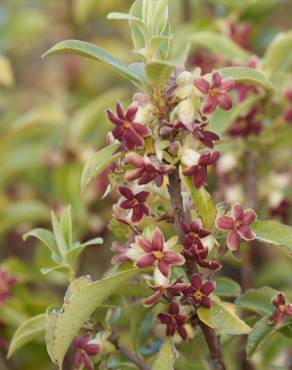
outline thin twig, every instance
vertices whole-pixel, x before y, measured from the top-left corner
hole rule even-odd
[[[110,337],[108,339],[124,356],[134,364],[141,370],[151,370],[151,368],[142,360],[133,353],[126,348],[119,340],[118,336],[114,333],[112,333]]]
[[[184,215],[183,200],[181,192],[181,182],[179,172],[179,166],[176,166],[176,169],[169,176],[169,185],[168,189],[171,201],[174,220],[174,227],[181,243],[183,243],[184,237],[184,232],[182,227],[182,223],[184,220]],[[206,325],[201,321],[199,321],[199,325],[202,331],[209,349],[209,350],[215,370],[226,370],[223,357],[221,350],[219,338],[214,330]],[[190,266],[187,266],[187,271],[190,277]]]

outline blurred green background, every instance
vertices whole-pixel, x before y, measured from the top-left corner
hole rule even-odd
[[[26,318],[46,310],[47,306],[57,302],[64,293],[64,280],[60,274],[41,275],[40,269],[51,264],[48,251],[33,240],[23,242],[22,234],[37,226],[50,227],[50,208],[58,212],[70,203],[73,211],[75,240],[86,240],[91,237],[104,236],[105,246],[88,248],[81,258],[79,273],[91,274],[96,279],[110,266],[110,248],[112,237],[105,229],[111,217],[113,198],[100,199],[107,186],[106,176],[101,176],[87,193],[85,199],[80,198],[80,176],[85,162],[96,151],[106,144],[106,134],[112,128],[105,115],[105,109],[114,105],[116,98],[128,103],[134,90],[128,84],[104,67],[92,61],[68,55],[42,59],[41,55],[50,47],[61,40],[73,38],[96,43],[128,63],[135,61],[135,57],[131,51],[130,35],[125,22],[107,20],[106,15],[113,11],[128,11],[132,0],[2,0],[0,6],[0,244],[0,264],[17,277],[17,283],[9,303],[0,307],[0,342],[1,354],[5,353],[9,339],[17,326]],[[253,53],[261,55],[270,41],[278,32],[292,28],[292,1],[192,0],[170,0],[172,28],[177,32],[176,47],[185,42],[189,30],[220,29],[228,19],[248,21],[253,25],[252,40]],[[12,361],[0,360],[0,369],[19,370],[53,369],[43,344],[32,344],[19,352]],[[291,262],[284,258],[272,262],[276,266],[264,266],[257,272],[256,283],[259,287],[262,283],[280,286],[291,283]]]

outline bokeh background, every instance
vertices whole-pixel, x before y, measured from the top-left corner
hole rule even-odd
[[[78,273],[90,274],[95,278],[99,278],[110,265],[112,235],[106,228],[111,216],[113,198],[100,199],[107,186],[106,174],[100,177],[82,200],[80,193],[80,177],[84,164],[93,153],[105,145],[107,132],[112,128],[106,118],[105,109],[114,106],[116,99],[128,103],[134,91],[132,87],[103,66],[92,61],[73,56],[41,57],[46,50],[61,40],[73,38],[96,43],[128,63],[135,61],[128,28],[125,22],[107,20],[106,15],[112,11],[128,11],[132,0],[1,0],[0,5],[0,221],[0,266],[17,278],[12,296],[0,306],[0,370],[48,370],[53,368],[45,349],[43,341],[25,347],[10,361],[5,360],[5,352],[13,331],[26,318],[45,311],[48,305],[59,302],[64,293],[64,278],[58,272],[42,276],[40,269],[51,265],[49,251],[33,240],[23,241],[22,234],[37,226],[50,227],[50,208],[59,213],[66,205],[71,204],[74,223],[75,240],[86,240],[92,237],[103,236],[105,240],[104,247],[89,247],[82,256]],[[174,30],[178,36],[175,42],[177,48],[186,41],[187,34],[196,30],[214,30],[227,34],[231,23],[239,24],[243,22],[250,24],[249,48],[260,57],[269,43],[278,33],[292,28],[292,1],[272,0],[261,1],[223,0],[219,1],[199,0],[170,0],[171,18]],[[286,258],[276,257],[265,249],[267,263],[259,263],[254,285],[270,284],[287,290],[291,280],[291,262]],[[281,170],[270,176],[273,190],[289,203],[289,178],[292,138],[286,147],[279,152],[273,152],[272,157]],[[191,47],[189,65],[199,65],[207,71],[219,63],[228,64],[216,55],[212,55],[203,49]],[[284,222],[291,223],[291,209],[287,207]],[[236,265],[230,261],[230,270],[236,278]],[[265,215],[269,213],[266,203],[262,208]],[[263,178],[260,187],[270,186]],[[263,153],[262,161],[266,161],[269,154]],[[278,212],[273,217],[284,216]]]

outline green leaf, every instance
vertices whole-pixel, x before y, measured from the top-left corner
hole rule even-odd
[[[221,334],[237,335],[248,334],[251,329],[243,320],[242,321],[236,313],[236,308],[233,304],[217,300],[212,302],[212,307],[209,309],[202,307],[199,308],[197,312],[200,319],[202,321],[207,325],[218,331],[220,335]]]
[[[167,338],[162,345],[158,354],[152,366],[152,370],[172,370],[174,369],[175,355],[172,340],[169,338]]]
[[[278,34],[270,44],[266,50],[264,57],[264,67],[272,74],[273,72],[281,70],[283,72],[282,66],[287,59],[291,58],[292,38],[292,30],[287,32]]]
[[[247,355],[249,359],[264,343],[271,335],[277,331],[277,328],[269,323],[270,316],[265,316],[262,318],[256,323],[252,329],[252,330],[248,337],[247,346]]]
[[[251,226],[252,230],[256,233],[256,239],[268,243],[273,244],[273,245],[285,248],[288,251],[289,255],[292,255],[292,227],[283,224],[278,221],[262,221],[256,220]]]
[[[67,252],[65,256],[65,260],[66,260],[68,264],[73,265],[78,257],[83,251],[87,246],[89,246],[103,243],[103,239],[101,238],[96,238],[79,245],[76,245]]]
[[[241,288],[239,284],[233,280],[229,278],[225,277],[218,277],[216,280],[216,289],[215,294],[219,296],[226,297],[233,297],[238,296],[241,291]]]
[[[89,319],[90,316],[107,298],[118,290],[124,284],[142,272],[144,270],[134,269],[130,269],[92,283],[82,280],[81,287],[79,283],[80,279],[76,280],[74,290],[71,282],[70,287],[70,294],[67,294],[63,305],[61,309],[58,313],[53,313],[53,317],[49,319],[49,325],[50,329],[47,338],[47,344],[51,357],[58,367],[61,370],[64,357],[73,339],[77,334],[84,322]]]
[[[150,82],[156,85],[163,86],[170,78],[175,69],[175,65],[169,62],[163,61],[156,61],[154,62],[150,62],[146,64],[145,69],[146,75]]]
[[[129,22],[132,38],[135,49],[141,49],[145,47],[145,40],[147,32],[146,26],[143,20],[143,0],[136,0],[130,8],[129,17],[130,15]]]
[[[86,189],[92,181],[108,167],[112,163],[123,155],[122,151],[116,154],[113,153],[120,147],[120,143],[115,143],[106,147],[95,154],[95,156],[88,161],[85,166],[81,178],[81,193],[84,194]]]
[[[162,35],[167,25],[169,20],[168,7],[168,0],[161,0],[157,1],[154,13],[152,20],[153,27],[153,31],[154,35]]]
[[[273,312],[274,308],[271,301],[278,293],[278,291],[266,286],[258,289],[250,289],[238,298],[235,303],[237,307],[242,309],[251,311],[263,315],[271,314]]]
[[[133,19],[131,20],[142,21],[139,18],[131,16],[131,15],[127,13],[117,12],[112,12],[107,15],[107,17],[108,19],[113,20],[128,20]]]
[[[237,59],[243,62],[247,62],[250,57],[249,53],[248,53],[239,46],[228,37],[214,32],[206,31],[198,32],[190,35],[189,39],[193,44],[209,49],[212,53],[217,54],[224,56],[228,60],[233,59]]]
[[[8,354],[8,358],[12,356],[15,352],[26,344],[39,337],[45,334],[46,323],[47,319],[46,314],[40,314],[26,321],[21,325],[18,328],[15,332],[9,346]]]
[[[128,66],[102,48],[97,46],[93,44],[82,41],[76,40],[67,40],[59,43],[55,45],[44,54],[43,57],[51,55],[64,54],[73,54],[82,56],[99,61],[108,66],[115,71],[121,75],[125,78],[131,80],[135,84],[140,85],[139,77],[134,72],[130,70]]]
[[[193,186],[192,179],[189,177],[184,177],[185,183],[195,206],[196,207],[206,229],[212,229],[214,225],[217,212],[211,196],[203,186],[199,190]]]
[[[62,227],[54,212],[52,210],[51,214],[52,224],[53,231],[60,255],[63,256],[64,256],[69,248],[65,241]]]
[[[139,352],[139,348],[141,344],[141,338],[140,331],[142,323],[146,316],[149,312],[149,308],[144,307],[141,303],[142,302],[138,302],[130,307],[129,313],[130,319],[130,328],[132,341],[137,353]]]
[[[262,73],[255,69],[247,67],[226,67],[218,70],[221,72],[223,78],[232,78],[236,83],[240,83],[244,84],[253,85],[260,87],[268,91],[274,92],[275,88],[271,81]]]
[[[69,205],[64,211],[62,214],[60,222],[64,238],[66,244],[69,250],[71,248],[73,243],[72,238],[72,223],[71,208]]]
[[[51,252],[56,254],[56,255],[60,256],[60,254],[56,243],[55,240],[54,234],[50,231],[42,228],[36,228],[38,229],[34,229],[27,233],[23,235],[23,240],[25,241],[31,236],[36,238],[46,245],[51,251]]]

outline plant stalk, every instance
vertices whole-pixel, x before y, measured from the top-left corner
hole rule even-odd
[[[116,348],[118,350],[130,361],[138,367],[138,369],[143,370],[151,370],[151,369],[143,360],[138,357],[133,353],[126,348],[119,340],[118,336],[114,333],[112,333],[110,337],[108,339]]]
[[[181,183],[179,171],[179,166],[177,165],[175,170],[169,176],[169,184],[168,189],[171,201],[172,208],[174,221],[174,227],[179,238],[180,243],[182,244],[184,240],[184,232],[182,227],[182,223],[185,219],[184,215],[183,200],[181,192]],[[199,320],[199,325],[201,329],[207,343],[213,364],[214,370],[226,370],[220,344],[220,340],[215,331]],[[190,277],[191,271],[190,270],[190,266],[187,266],[187,271]]]

